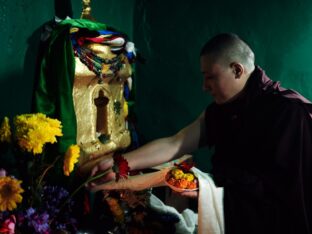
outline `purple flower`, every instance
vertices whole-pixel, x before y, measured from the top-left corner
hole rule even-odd
[[[34,210],[31,206],[30,208],[26,210],[25,218],[31,218],[31,217],[35,212],[35,208]]]
[[[71,217],[71,214],[73,202],[71,201],[72,200],[68,201],[67,200],[69,196],[69,192],[63,188],[58,186],[46,186],[43,188],[42,199],[42,205],[43,203],[42,209],[48,212],[53,220],[52,224],[51,222],[51,227],[54,231],[54,229],[59,230],[65,229],[66,230],[70,229],[75,229],[75,227],[77,223],[75,219]],[[62,209],[60,212],[60,207],[62,207]],[[64,207],[64,205],[65,201],[66,203]]]
[[[34,215],[33,219],[29,220],[28,225],[28,226],[33,227],[36,232],[39,233],[44,233],[49,232],[49,216],[48,214],[44,212],[45,213]]]
[[[36,232],[34,233],[44,234],[49,233],[50,229],[49,222],[49,215],[47,212],[43,212],[41,213],[35,210],[34,208],[30,207],[30,208],[26,210],[24,215],[23,220],[27,225],[30,228]]]
[[[69,192],[63,188],[58,186],[45,186],[43,189],[42,197],[43,205],[43,209],[47,211],[48,211],[49,214],[53,216],[53,215],[58,213],[61,206],[65,201],[69,195]]]

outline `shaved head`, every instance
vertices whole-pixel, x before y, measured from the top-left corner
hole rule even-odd
[[[215,36],[208,41],[203,47],[201,51],[200,56],[208,56],[214,59],[215,62],[227,64],[234,62],[241,63],[249,72],[253,71],[254,67],[255,57],[253,52],[247,44],[240,38],[235,34],[227,33],[223,33]]]

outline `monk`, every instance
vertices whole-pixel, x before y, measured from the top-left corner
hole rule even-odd
[[[212,174],[216,185],[224,187],[224,218],[226,234],[312,234],[312,105],[308,100],[293,90],[282,88],[279,83],[271,80],[259,66],[255,65],[255,55],[249,46],[236,34],[224,33],[214,36],[203,47],[200,54],[200,65],[203,76],[203,89],[209,93],[214,99],[200,115],[196,120],[172,136],[155,140],[133,151],[126,153],[122,156],[131,170],[147,168],[178,158],[203,146],[214,147],[214,154],[212,158]],[[102,161],[91,170],[93,175],[113,167],[115,161],[111,158]],[[113,171],[101,179],[103,183],[116,177]],[[197,192],[181,193],[192,198],[197,196]]]

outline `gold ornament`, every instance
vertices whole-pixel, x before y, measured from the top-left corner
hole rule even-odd
[[[81,16],[80,18],[83,19],[88,19],[94,21],[96,20],[91,16],[91,0],[82,0],[82,6],[83,4]]]
[[[117,150],[125,148],[130,145],[130,133],[127,128],[127,124],[125,116],[127,116],[126,109],[122,108],[126,103],[123,92],[126,80],[131,76],[132,70],[128,60],[126,56],[122,54],[118,55],[112,53],[109,46],[92,42],[83,46],[99,57],[108,61],[114,60],[119,56],[121,65],[118,71],[115,73],[109,68],[110,64],[102,64],[102,73],[103,79],[100,78],[76,57],[75,58],[76,66],[73,93],[74,107],[77,120],[77,143],[81,149],[81,154],[79,162],[80,171],[87,174],[97,162],[112,155]]]

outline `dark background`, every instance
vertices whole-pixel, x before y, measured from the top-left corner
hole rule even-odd
[[[212,36],[220,32],[233,32],[238,34],[249,43],[256,55],[256,63],[261,66],[272,79],[281,81],[284,87],[295,89],[311,100],[312,96],[312,2],[308,0],[255,0],[226,1],[156,0],[92,0],[92,14],[96,20],[114,27],[128,34],[135,43],[138,50],[147,60],[145,64],[137,64],[135,69],[136,101],[135,110],[137,114],[138,128],[142,143],[161,137],[173,134],[181,128],[195,119],[212,99],[201,90],[202,78],[199,69],[199,51],[203,44]],[[71,4],[65,1],[39,0],[0,0],[0,118],[30,112],[36,60],[42,25],[54,19],[56,5],[58,12],[71,10],[73,18],[80,18],[82,4],[80,0],[72,0]],[[209,157],[210,153],[206,149],[194,153],[199,168],[206,170],[210,169]]]

